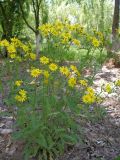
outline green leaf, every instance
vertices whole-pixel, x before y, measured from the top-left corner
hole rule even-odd
[[[48,147],[46,139],[44,135],[45,134],[39,133],[39,138],[38,136],[37,142],[40,146],[42,148],[46,148],[47,150]]]

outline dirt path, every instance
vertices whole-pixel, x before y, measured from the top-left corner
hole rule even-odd
[[[115,92],[111,94],[107,97],[102,105],[106,107],[107,113],[107,114],[104,119],[99,122],[93,123],[88,122],[84,124],[84,135],[85,135],[83,144],[78,144],[71,149],[72,150],[65,152],[67,153],[58,160],[114,160],[115,158],[116,157],[120,155],[120,97],[118,97],[118,95],[120,96],[120,87],[118,88],[117,88]],[[11,139],[10,133],[11,133],[13,128],[12,127],[14,122],[12,117],[8,116],[7,117],[4,116],[0,117],[0,160],[22,160],[21,156],[22,145],[19,143],[12,144]],[[119,78],[120,80],[120,68],[118,69],[116,68],[108,69],[104,66],[103,65],[102,71],[96,75],[96,79],[94,82],[94,86],[97,90],[99,92],[101,84],[103,83],[112,82]],[[5,112],[6,108],[3,103],[1,93],[0,95],[0,112]],[[105,94],[104,92],[103,97]]]

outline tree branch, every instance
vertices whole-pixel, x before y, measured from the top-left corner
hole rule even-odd
[[[32,3],[34,12],[35,20],[37,17],[37,9],[36,9],[34,0],[32,0]]]
[[[20,1],[19,0],[20,8],[22,15],[23,19],[28,27],[35,33],[36,33],[36,31],[28,22],[25,17],[25,15]]]
[[[32,0],[32,2],[34,13],[35,21],[36,31],[38,29],[39,25],[39,11],[40,9],[39,2],[41,2],[41,0],[38,2],[38,0],[34,1],[35,0]]]
[[[39,9],[42,2],[42,0],[39,0],[39,2],[37,1],[38,3]]]

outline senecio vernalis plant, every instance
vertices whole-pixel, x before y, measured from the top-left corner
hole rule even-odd
[[[62,45],[71,46],[69,45],[73,44],[79,47],[84,44],[85,47],[85,42],[86,40],[86,45],[91,45],[95,47],[99,47],[103,46],[104,42],[104,35],[100,32],[94,29],[93,32],[93,34],[87,33],[83,27],[79,24],[70,24],[69,22],[65,21],[66,22],[56,21],[55,23],[51,24],[52,23],[47,23],[40,26],[39,29],[43,35],[47,40],[53,42],[54,46],[58,47],[58,46],[62,44]]]
[[[86,31],[86,29],[82,26],[79,24],[70,24],[70,22],[66,20],[67,21],[61,22],[62,21],[57,21],[51,24],[52,23],[47,23],[40,26],[39,29],[39,30],[41,33],[45,42],[47,42],[46,51],[50,52],[49,51],[51,47],[54,53],[55,50],[56,52],[55,54],[62,56],[63,49],[64,50],[68,50],[73,46],[79,50],[80,49],[86,49],[88,50],[88,54],[92,49],[93,51],[93,52],[97,49],[101,50],[102,52],[103,47],[105,44],[105,38],[104,34],[94,29],[90,32]]]
[[[13,109],[14,117],[16,120],[16,129],[14,133],[14,137],[23,141],[25,145],[24,154],[25,159],[28,160],[32,156],[37,156],[38,159],[43,160],[52,160],[59,156],[60,154],[64,152],[65,146],[72,145],[78,142],[79,136],[77,135],[79,126],[76,121],[79,116],[81,107],[89,109],[92,106],[99,106],[102,101],[101,93],[98,94],[90,85],[89,78],[86,78],[83,76],[75,65],[59,65],[51,59],[45,56],[42,56],[36,59],[36,54],[32,52],[29,47],[16,38],[12,38],[10,43],[6,40],[0,41],[0,47],[6,47],[8,52],[9,62],[9,67],[12,65],[10,72],[12,76],[10,84],[10,92],[7,101],[10,106],[14,105]],[[110,84],[108,84],[101,88],[108,93],[111,93],[113,89]],[[120,87],[120,79],[115,82],[116,87]],[[23,65],[25,62],[25,66]]]

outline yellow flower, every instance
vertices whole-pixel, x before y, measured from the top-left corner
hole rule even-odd
[[[19,94],[23,97],[25,97],[27,93],[28,92],[23,89],[22,88],[19,92]]]
[[[80,80],[79,83],[83,86],[87,87],[87,85],[88,85],[86,80]]]
[[[29,54],[31,59],[34,60],[36,60],[36,54],[32,53]]]
[[[13,46],[15,45],[10,44],[7,48],[8,53],[15,53],[16,51],[15,47]]]
[[[80,75],[80,74],[76,66],[72,65],[70,65],[70,67],[79,77]]]
[[[95,102],[96,98],[95,96],[90,94],[87,94],[83,96],[82,99],[85,104],[91,104]]]
[[[116,86],[120,86],[120,80],[117,80],[115,83]]]
[[[62,40],[61,38],[61,43],[63,44],[67,44],[71,38],[71,33],[67,32],[68,33],[62,33],[61,36]]]
[[[21,102],[25,102],[27,99],[27,91],[26,91],[23,89],[22,89],[17,93],[20,93],[16,95],[15,98],[17,101]]]
[[[49,78],[50,75],[48,71],[43,71],[43,76],[44,74],[45,78]]]
[[[70,73],[68,68],[64,66],[60,67],[60,72],[64,75],[69,76]]]
[[[18,102],[25,102],[27,99],[27,97],[23,97],[19,95],[16,95],[15,98]]]
[[[69,42],[69,38],[68,37],[64,37],[61,42],[63,44],[67,44]]]
[[[105,87],[105,91],[108,93],[110,93],[112,90],[111,86],[109,85],[111,84],[107,84]]]
[[[14,46],[19,47],[21,46],[22,42],[15,37],[10,39],[12,40],[11,41]]]
[[[80,41],[76,39],[73,39],[73,43],[78,46],[80,46]]]
[[[49,58],[48,58],[44,56],[40,58],[40,62],[43,64],[48,64],[49,62]]]
[[[89,87],[88,86],[87,91],[90,95],[94,95],[95,93],[93,89],[94,88]]]
[[[26,45],[22,44],[21,47],[25,52],[28,52],[29,51],[29,47]]]
[[[48,36],[51,30],[52,26],[53,25],[46,23],[48,24],[44,24],[38,28],[42,33],[43,34],[46,36]]]
[[[72,31],[75,30],[75,26],[71,25],[70,24],[67,28]]]
[[[62,33],[61,37],[62,36],[64,38],[69,40],[71,37],[71,33],[69,32],[65,32],[67,33]]]
[[[60,33],[54,30],[52,30],[52,34],[55,36],[56,36]]]
[[[75,77],[71,77],[68,81],[68,85],[71,87],[74,87],[76,84],[76,78]]]
[[[78,70],[76,69],[78,68],[74,65],[70,65],[70,68],[74,71]]]
[[[15,53],[11,53],[10,55],[9,53],[9,56],[11,59],[15,59],[16,58],[16,54]]]
[[[37,68],[34,68],[32,69],[31,69],[30,73],[31,71],[31,76],[37,78],[42,72],[43,71]]]
[[[94,47],[99,47],[100,46],[100,42],[94,37],[92,40],[92,43]]]
[[[51,71],[55,71],[59,68],[58,67],[55,63],[51,63],[49,66],[49,68]]]
[[[3,46],[8,47],[9,46],[9,42],[5,39],[1,41],[0,42],[0,46],[2,46],[5,47]]]
[[[17,80],[19,81],[15,81],[15,85],[18,87],[22,85],[23,81],[21,80]]]

